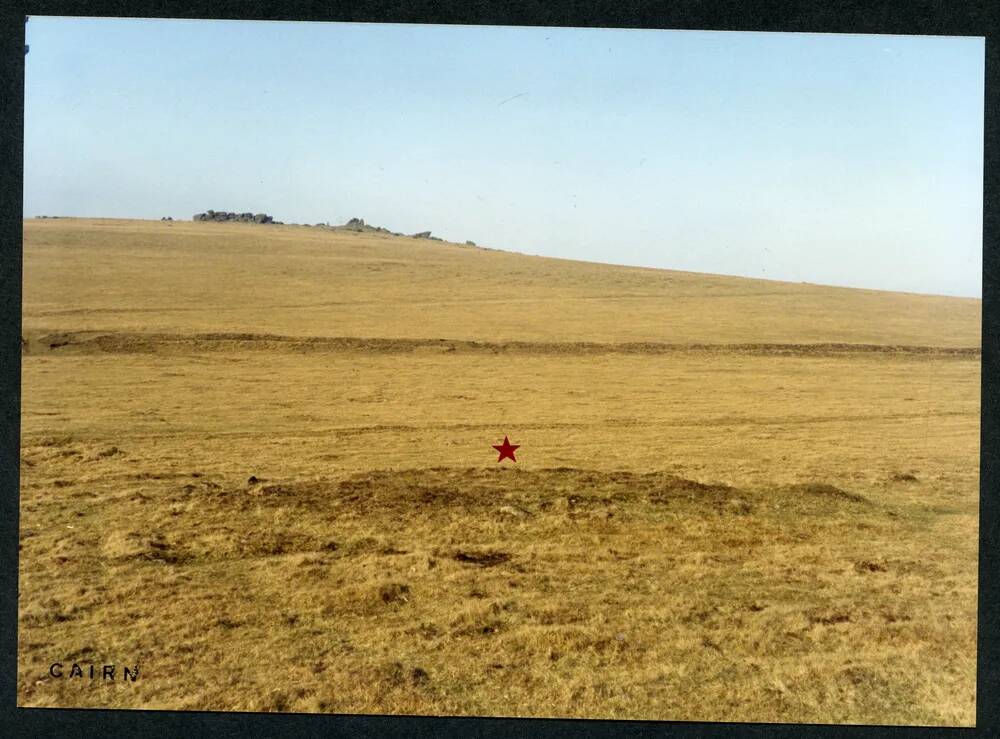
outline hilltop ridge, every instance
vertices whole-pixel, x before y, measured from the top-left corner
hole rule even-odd
[[[23,313],[25,331],[143,330],[170,333],[235,333],[502,342],[563,342],[686,344],[852,344],[935,347],[980,347],[982,300],[855,289],[648,268],[618,266],[475,248],[444,241],[420,240],[372,230],[172,221],[48,219],[25,221],[25,252],[31,266],[24,278]]]
[[[272,216],[265,213],[219,211],[209,210],[193,215],[192,220],[199,222],[229,222],[252,223],[260,225],[285,225],[283,221],[274,220]],[[384,227],[368,224],[361,218],[353,217],[341,225],[330,225],[328,221],[314,224],[306,224],[288,223],[294,226],[301,225],[329,230],[368,233],[379,233],[396,236],[406,236],[404,233],[392,231]],[[430,230],[413,233],[409,235],[413,238],[442,241],[441,237],[435,237]],[[173,221],[172,217],[163,217],[161,221]],[[465,241],[466,245],[475,246],[473,241]],[[38,218],[53,218],[46,216],[38,216]]]

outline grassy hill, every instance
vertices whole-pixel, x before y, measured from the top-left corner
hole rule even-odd
[[[892,724],[972,725],[975,719],[981,301],[806,285],[549,259],[423,240],[288,226],[64,219],[25,222],[18,702],[22,705]],[[47,676],[52,661],[141,665],[141,680],[88,686]],[[516,463],[499,464],[493,448],[506,435],[519,446]]]
[[[234,224],[61,219],[25,221],[24,323],[26,329],[158,331],[176,333],[243,332],[301,336],[461,339],[485,341],[719,343],[838,343],[975,347],[980,345],[981,301],[614,266],[539,257],[403,237],[337,232],[305,227]]]

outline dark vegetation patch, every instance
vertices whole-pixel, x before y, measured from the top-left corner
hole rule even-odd
[[[456,551],[453,556],[454,561],[476,565],[482,567],[491,567],[508,561],[512,558],[509,553],[497,551],[474,552],[470,551]]]
[[[377,550],[378,555],[387,556],[404,555],[408,553],[408,550],[399,549],[390,544],[382,547]]]
[[[239,554],[250,556],[277,556],[315,551],[315,543],[313,539],[292,529],[287,530],[265,530],[249,535],[241,535],[236,541],[236,549]]]
[[[890,624],[895,623],[912,621],[913,617],[909,614],[895,611],[887,609],[883,609],[880,613],[885,621],[885,622]]]
[[[421,667],[411,668],[410,675],[411,683],[415,686],[427,686],[430,682],[430,676],[428,672]]]
[[[70,436],[46,436],[38,440],[35,445],[42,447],[64,446],[73,443],[74,439]]]
[[[129,474],[127,477],[130,479],[139,480],[154,480],[175,479],[187,476],[182,473],[164,472],[157,472],[141,471],[141,472]],[[201,475],[191,475],[193,478]]]
[[[786,486],[785,490],[790,493],[805,495],[822,498],[846,501],[857,503],[868,503],[868,499],[861,495],[843,490],[835,486],[825,483],[813,482],[795,484]]]
[[[859,573],[882,572],[888,572],[888,566],[884,563],[865,560],[854,563],[854,569]]]
[[[400,688],[407,685],[415,687],[425,687],[431,684],[431,677],[428,671],[418,666],[408,668],[399,661],[386,664],[375,670],[374,683],[383,687],[392,688]]]
[[[184,334],[79,331],[75,332],[38,332],[24,337],[22,347],[25,355],[58,351],[62,353],[169,353],[197,351],[228,351],[239,349],[287,352],[348,352],[409,353],[428,350],[452,355],[465,354],[571,355],[580,356],[611,354],[644,355],[693,354],[795,357],[855,357],[862,355],[967,359],[982,356],[980,347],[953,347],[831,343],[809,344],[775,344],[755,343],[733,344],[679,344],[652,342],[606,343],[590,342],[532,342],[528,341],[484,342],[446,339],[400,339],[353,337],[298,337],[270,334],[216,332],[200,334]]]
[[[670,475],[664,475],[658,482],[655,489],[649,493],[648,499],[652,504],[677,506],[695,504],[707,504],[720,510],[732,499],[733,494],[737,492],[735,488],[724,484],[708,484]]]
[[[378,596],[381,601],[386,604],[399,603],[406,603],[409,599],[410,587],[404,583],[397,583],[393,582],[381,585],[378,590]]]
[[[849,614],[840,612],[815,612],[808,615],[808,618],[811,624],[833,625],[850,622],[851,618]]]

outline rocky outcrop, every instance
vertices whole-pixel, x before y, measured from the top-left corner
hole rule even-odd
[[[275,221],[271,216],[262,213],[256,214],[247,212],[241,213],[210,210],[193,215],[193,221],[232,222],[243,222],[259,224],[268,224],[283,225],[283,221]],[[344,224],[331,226],[327,221],[313,224],[301,224],[306,227],[337,231],[349,231],[359,233],[374,233],[395,236],[406,236],[402,233],[393,231],[386,228],[366,223],[362,218],[352,217]],[[410,238],[444,241],[439,237],[433,236],[431,230],[411,234]],[[471,241],[466,241],[467,246],[477,246]],[[292,223],[288,225],[296,226],[300,224]],[[172,220],[168,217],[160,220]]]
[[[349,231],[365,233],[378,233],[399,236],[404,235],[397,232],[393,232],[388,229],[367,224],[363,219],[354,217],[348,220],[345,224],[338,226],[330,226],[327,224],[317,224],[318,227],[324,227],[332,230]]]
[[[235,222],[243,222],[261,224],[265,224],[274,223],[272,216],[262,213],[255,214],[248,212],[240,213],[209,210],[203,213],[198,213],[193,216],[193,221]]]

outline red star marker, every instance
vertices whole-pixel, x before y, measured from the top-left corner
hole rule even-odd
[[[502,445],[492,445],[493,448],[499,451],[498,463],[503,461],[505,458],[509,458],[511,461],[516,462],[514,451],[521,445],[516,445],[510,444],[508,437],[505,435],[504,441]]]

